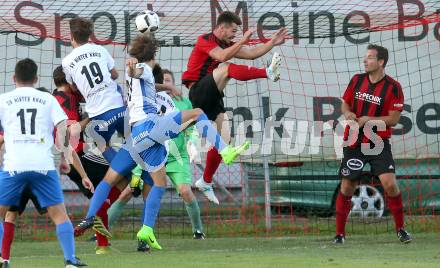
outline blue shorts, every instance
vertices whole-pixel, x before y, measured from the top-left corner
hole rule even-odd
[[[50,170],[48,171],[36,171],[14,172],[0,171],[0,205],[7,206],[18,206],[19,204],[22,193],[25,187],[28,186],[32,189],[32,193],[36,196],[38,201],[43,208],[60,204],[64,202],[63,194],[59,180],[58,173],[54,170]]]
[[[143,169],[149,172],[155,171],[162,167],[166,163],[167,157],[167,149],[165,145],[166,141],[177,137],[181,130],[181,122],[182,117],[181,112],[175,111],[163,116],[155,115],[151,115],[148,119],[141,121],[135,123],[131,130],[131,140],[135,153],[139,155],[143,163],[141,165]]]
[[[123,135],[124,133],[124,118],[126,114],[126,107],[124,106],[122,107],[116,108],[108,111],[104,113],[91,118],[92,122],[94,125],[94,129],[96,133],[104,139],[107,144],[113,135],[116,131]],[[97,138],[92,135],[93,139],[97,140]]]
[[[127,149],[127,145],[125,143],[119,150],[115,156],[110,164],[110,167],[119,174],[127,178],[131,178],[130,174],[133,169],[137,166],[137,164],[130,153]]]

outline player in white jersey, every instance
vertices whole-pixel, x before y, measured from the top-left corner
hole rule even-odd
[[[152,68],[155,64],[155,55],[158,43],[150,34],[138,35],[133,41],[129,53],[133,58],[127,61],[127,73],[129,120],[132,132],[128,140],[134,147],[130,147],[130,154],[143,169],[142,179],[147,179],[146,172],[149,172],[154,184],[145,202],[144,210],[145,214],[142,227],[137,236],[139,240],[147,242],[152,248],[161,249],[154,236],[153,229],[160,206],[160,201],[165,190],[166,182],[166,173],[164,165],[167,157],[167,153],[164,142],[175,137],[190,124],[194,122],[202,137],[206,138],[220,151],[224,161],[228,164],[232,163],[238,155],[249,147],[248,141],[243,146],[233,147],[225,144],[204,113],[199,109],[188,110],[180,112],[176,111],[164,116],[157,115],[156,91]],[[74,229],[82,232],[93,226],[93,220],[99,207],[105,202],[110,188],[121,180],[121,176],[114,176],[108,173],[103,181],[99,184],[93,197],[86,218]]]
[[[73,48],[72,52],[63,59],[62,64],[67,82],[80,91],[86,102],[85,109],[91,121],[86,129],[87,135],[96,142],[104,157],[110,165],[109,171],[126,177],[136,165],[131,158],[129,153],[124,146],[117,152],[109,145],[112,135],[116,132],[122,135],[124,134],[124,119],[126,110],[120,88],[114,80],[118,77],[113,59],[104,47],[97,45],[88,43],[89,39],[93,32],[93,23],[87,19],[78,17],[71,20],[69,24],[71,33],[71,41]],[[104,222],[99,217],[94,218],[95,230],[104,236],[111,237]],[[111,189],[111,196],[118,196],[128,183],[128,180],[121,180],[120,183]],[[82,235],[81,230],[75,229],[75,235]]]
[[[113,58],[105,48],[99,45],[88,43],[90,37],[93,32],[93,23],[87,19],[79,17],[70,20],[71,42],[74,49],[62,60],[62,66],[68,83],[75,89],[79,90],[83,96],[86,102],[85,109],[91,121],[92,126],[88,134],[94,139],[107,162],[110,164],[116,155],[116,151],[112,148],[108,146],[112,136],[116,131],[122,135],[124,132],[124,118],[126,110],[121,91],[115,80],[118,76]],[[129,156],[128,152],[124,149],[118,151],[118,158],[123,159]],[[116,170],[129,175],[131,168],[126,170]],[[120,189],[126,188],[120,185]]]
[[[199,109],[176,111],[160,116],[155,112],[157,106],[155,84],[152,69],[155,65],[155,55],[159,45],[152,35],[148,34],[138,35],[133,41],[129,52],[132,57],[127,63],[127,79],[129,86],[129,122],[132,127],[131,137],[134,147],[134,159],[141,158],[141,165],[144,171],[149,172],[154,183],[145,202],[143,225],[137,236],[138,240],[147,242],[152,248],[161,249],[155,237],[153,229],[160,206],[160,202],[166,186],[166,171],[164,165],[167,159],[167,153],[165,145],[165,141],[175,138],[182,131],[194,122],[196,127],[203,138],[205,138],[220,151],[223,159],[228,164],[232,163],[238,155],[248,148],[249,144],[246,142],[243,146],[233,147],[225,144],[204,113]]]
[[[2,225],[6,212],[10,206],[18,205],[22,191],[27,185],[31,188],[42,207],[47,207],[48,213],[56,225],[57,235],[64,253],[66,267],[72,268],[86,265],[76,258],[72,223],[68,218],[64,204],[63,195],[55,167],[51,150],[54,143],[53,133],[55,125],[59,131],[57,137],[57,144],[64,144],[66,133],[60,130],[67,130],[66,123],[67,117],[54,97],[48,93],[37,90],[33,86],[37,81],[37,66],[32,59],[23,59],[16,64],[14,78],[17,88],[0,96],[0,120],[3,124],[5,149],[4,162],[4,168],[0,173],[0,220]],[[3,263],[3,267],[9,266],[9,262]]]

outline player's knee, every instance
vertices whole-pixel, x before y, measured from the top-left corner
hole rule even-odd
[[[181,196],[184,201],[188,202],[192,201],[192,197],[193,195],[192,191],[189,185],[181,185],[183,186],[179,187],[179,191]]]
[[[14,212],[8,211],[6,214],[5,218],[5,222],[9,222],[10,223],[15,224],[16,219],[18,216],[18,212]]]
[[[384,190],[388,196],[395,196],[399,194],[399,189],[396,183],[392,182],[386,182],[382,184],[384,185],[383,186]]]
[[[341,184],[341,186],[340,190],[343,195],[348,196],[353,196],[354,192],[356,188],[357,183],[347,180],[343,180]]]
[[[132,197],[132,193],[130,188],[128,191],[126,190],[123,191],[119,197],[118,200],[125,203],[129,202]]]
[[[60,205],[50,206],[48,208],[48,213],[53,222],[57,225],[61,224],[69,220],[67,213],[65,209],[64,204],[58,204]]]

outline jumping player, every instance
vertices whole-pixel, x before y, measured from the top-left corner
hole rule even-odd
[[[252,29],[246,31],[241,39],[236,43],[232,41],[236,36],[238,26],[242,24],[241,19],[233,12],[225,11],[218,17],[216,26],[213,32],[199,36],[187,64],[187,69],[182,76],[182,82],[189,90],[189,97],[194,108],[200,108],[207,115],[208,119],[214,121],[224,140],[228,143],[230,139],[229,126],[224,125],[227,121],[223,99],[225,87],[231,78],[242,81],[246,81],[261,78],[267,78],[274,82],[279,80],[280,76],[279,67],[282,59],[278,53],[274,53],[271,64],[266,68],[258,68],[242,65],[227,62],[233,58],[254,60],[268,53],[274,46],[278,46],[284,43],[287,32],[284,28],[277,31],[270,40],[262,45],[252,48],[245,47],[253,33]],[[207,152],[206,167],[203,176],[195,184],[197,188],[203,192],[207,199],[217,204],[220,204],[212,189],[212,179],[222,159],[217,150],[213,148]]]

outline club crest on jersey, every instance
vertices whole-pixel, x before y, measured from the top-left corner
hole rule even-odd
[[[381,102],[382,98],[374,95],[368,94],[370,93],[360,92],[356,92],[355,97],[355,98],[360,100],[365,101],[379,105],[381,104]]]

